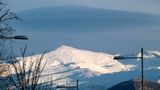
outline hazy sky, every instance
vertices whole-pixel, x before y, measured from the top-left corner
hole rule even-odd
[[[89,28],[93,30],[91,26],[95,26],[96,32],[96,33],[92,32],[78,33],[79,32],[73,33],[66,33],[66,30],[65,25],[69,26],[73,26],[72,22],[73,20],[68,19],[68,21],[66,20],[56,19],[59,21],[55,21],[54,16],[56,12],[56,11],[51,12],[49,11],[44,14],[48,14],[48,15],[38,14],[31,11],[25,11],[34,14],[30,16],[28,15],[21,16],[24,20],[24,21],[16,25],[15,24],[16,32],[17,33],[24,34],[28,36],[30,38],[27,42],[33,52],[37,52],[47,50],[53,50],[60,46],[62,44],[84,49],[96,51],[110,52],[114,53],[121,52],[131,52],[140,48],[143,47],[150,50],[159,50],[160,42],[159,43],[160,38],[159,35],[160,31],[159,30],[160,22],[158,21],[156,25],[154,25],[148,24],[150,25],[145,24],[147,22],[141,22],[137,21],[136,24],[137,26],[130,27],[128,28],[130,22],[131,26],[133,22],[129,20],[141,20],[141,19],[148,20],[148,17],[145,18],[146,15],[151,15],[149,14],[144,14],[144,16],[138,16],[137,12],[142,12],[160,15],[160,0],[6,0],[9,8],[13,11],[18,12],[19,12],[31,9],[46,7],[58,6],[71,5],[79,5],[93,7],[97,8],[114,9],[110,11],[112,11],[117,12],[116,15],[121,16],[125,12],[119,12],[114,10],[136,11],[126,15],[125,16],[124,20],[118,20],[122,18],[117,16],[113,15],[113,21],[107,23],[108,20],[105,21],[101,20],[98,23],[97,19],[93,19],[94,22],[96,22],[96,25],[87,23],[88,24],[80,24],[81,26],[75,28],[73,27],[68,29],[72,29],[75,30],[80,28],[80,32],[86,30],[82,28]],[[113,23],[114,24],[111,24],[112,27],[118,27],[114,30],[110,30],[107,25],[111,25],[110,24],[111,22],[115,22],[114,19],[117,18],[119,24],[117,25]],[[123,27],[121,28],[117,26],[119,26],[124,22],[129,22]],[[60,33],[55,33],[55,30],[61,30],[61,25],[63,26],[62,28],[62,32]],[[153,14],[153,17],[149,17],[156,21],[160,19],[160,17],[155,18]],[[24,42],[22,42],[18,41],[17,44],[21,43],[19,44],[21,45],[14,45],[17,46],[23,46]],[[105,27],[103,32],[99,31],[103,28],[101,26],[103,23]],[[53,27],[49,28],[48,24],[52,26],[56,25],[58,28]],[[37,19],[38,17],[36,16],[40,16],[42,15],[44,18]],[[43,13],[43,9],[35,9],[38,10],[42,13]],[[84,9],[81,13],[82,15],[86,13]],[[30,18],[35,17],[33,16],[37,17],[30,20],[28,20],[28,16]],[[59,23],[62,23],[58,25],[52,22],[61,22]],[[139,23],[143,24],[140,28],[138,23]],[[79,25],[78,21],[73,22]],[[67,14],[65,13],[61,13],[65,16]],[[21,23],[23,25],[24,23],[24,27],[21,27]],[[108,18],[106,14],[104,18]],[[82,23],[86,23],[85,19]],[[52,18],[47,16],[52,15]],[[39,23],[41,22],[45,22],[43,24]],[[113,32],[108,32],[108,30],[112,31]],[[97,9],[93,9],[95,13],[95,11]],[[79,9],[75,9],[77,10],[73,12],[75,12]],[[133,17],[137,18],[133,19]],[[129,18],[126,17],[131,17]]]
[[[35,8],[44,7],[52,6],[65,5],[81,5],[94,7],[110,9],[123,10],[133,11],[144,12],[149,13],[160,14],[160,0],[6,0],[8,4],[8,7],[17,12],[17,11],[21,11]]]

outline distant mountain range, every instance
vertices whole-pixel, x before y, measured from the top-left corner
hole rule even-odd
[[[129,63],[124,63],[120,61],[116,60],[113,59],[114,55],[104,53],[100,52],[93,52],[91,51],[78,49],[64,45],[51,52],[45,54],[43,60],[47,60],[47,63],[45,68],[40,79],[40,81],[47,81],[51,76],[54,81],[55,86],[58,85],[64,85],[68,83],[72,83],[73,85],[76,80],[79,80],[80,84],[80,89],[85,90],[104,90],[123,81],[129,80],[133,78],[139,78],[141,77],[140,62],[139,60],[127,60],[131,62]],[[148,60],[145,60],[145,72],[144,70],[145,79],[153,81],[158,81],[159,79],[159,65],[160,61],[157,61],[157,59],[152,59]],[[28,64],[29,63],[31,59],[35,61],[36,64],[36,57],[39,57],[39,55],[34,55],[32,56],[26,57],[26,60]]]

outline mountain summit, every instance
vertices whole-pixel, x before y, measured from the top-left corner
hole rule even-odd
[[[81,69],[88,70],[93,72],[102,73],[111,73],[116,72],[123,71],[131,69],[132,68],[128,65],[126,66],[115,60],[114,60],[112,55],[98,52],[93,52],[85,50],[82,50],[67,46],[63,45],[62,46],[58,48],[54,51],[50,52],[51,53],[46,54],[45,58],[48,59],[48,58],[51,59],[52,57],[53,61],[59,62],[62,65],[68,64],[73,65],[80,68]]]
[[[53,81],[55,86],[58,85],[67,85],[67,83],[75,84],[75,80],[79,80],[80,84],[80,89],[85,90],[103,90],[123,81],[131,79],[134,77],[139,77],[141,72],[139,67],[140,61],[137,60],[133,61],[132,59],[132,63],[124,64],[118,61],[113,59],[114,56],[112,55],[100,52],[94,52],[86,50],[79,49],[64,45],[62,45],[62,46],[53,51],[50,52],[45,54],[43,58],[44,61],[41,62],[43,62],[47,61],[46,65],[42,73],[42,76],[40,77],[40,81],[44,81],[47,82],[48,78],[52,78]],[[150,79],[153,80],[159,80],[159,71],[158,73],[159,68],[153,67],[154,64],[149,63],[150,60],[145,60],[145,75]],[[27,64],[29,64],[31,59],[37,63],[37,58],[35,58],[41,56],[39,55],[35,55],[24,58],[26,61],[26,66],[28,66]],[[134,64],[134,62],[137,62],[138,64]],[[137,68],[132,68],[135,67]]]

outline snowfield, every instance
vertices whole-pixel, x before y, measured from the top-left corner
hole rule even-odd
[[[140,71],[141,73],[140,66],[140,60],[127,60],[124,64],[124,61],[118,61],[113,59],[114,56],[109,54],[99,52],[95,52],[84,50],[77,49],[69,46],[62,45],[62,46],[58,48],[54,51],[47,53],[44,56],[44,62],[47,61],[47,63],[40,79],[39,83],[49,81],[51,78],[54,82],[54,86],[61,85],[74,85],[76,84],[76,80],[79,80],[80,88],[80,90],[105,90],[110,87],[118,83],[134,78],[140,78]],[[145,68],[145,78],[154,81],[158,81],[159,83],[159,76],[160,68],[159,70],[160,60],[157,64],[158,59],[154,60],[147,60],[144,62]],[[146,51],[144,56],[148,58],[151,58],[156,57],[160,55],[160,52],[156,51]],[[34,55],[32,56],[26,57],[25,60],[27,60],[28,65],[31,59],[32,58],[36,63],[36,58],[40,56],[41,55]],[[151,61],[155,61],[153,62],[151,64]],[[141,54],[136,54],[139,55]]]

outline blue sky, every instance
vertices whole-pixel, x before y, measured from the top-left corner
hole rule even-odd
[[[119,10],[125,10],[130,11],[143,12],[156,14],[160,14],[160,0],[7,0],[8,6],[8,7],[17,12],[20,11],[36,8],[52,6],[67,5],[81,5],[93,7],[100,8],[112,9]]]
[[[55,49],[62,44],[84,49],[109,53],[113,53],[115,54],[125,52],[123,53],[134,52],[143,47],[150,50],[160,50],[159,45],[160,47],[160,41],[159,43],[160,38],[159,34],[160,22],[160,16],[157,17],[153,14],[160,15],[160,0],[7,0],[8,6],[11,10],[16,12],[17,14],[22,13],[20,17],[25,20],[14,26],[16,30],[16,34],[24,34],[31,38],[27,41],[22,42],[18,41],[15,46],[23,47],[26,42],[30,47],[31,52],[42,52],[46,50],[50,51]],[[93,17],[92,11],[98,15],[99,15],[98,10],[102,11],[101,16],[96,16],[97,18],[93,18],[93,23],[87,19],[81,21],[84,23],[79,23],[79,18],[75,19],[75,20],[71,18],[67,17],[66,13],[63,12],[67,8],[59,8],[58,10],[54,10],[55,6],[65,6],[65,5],[69,6],[70,5],[74,6],[75,5],[82,6],[95,7],[88,10],[90,11],[86,13],[84,9],[80,13],[83,15],[92,15]],[[108,14],[103,14],[107,12],[111,14],[112,21],[104,20],[109,17]],[[56,18],[56,14],[59,16],[66,16],[66,18]],[[67,29],[72,31],[73,30],[77,33],[68,33]],[[75,25],[80,25],[75,28],[73,25],[73,20]],[[56,11],[61,10],[62,15]],[[75,13],[67,13],[69,16]],[[86,33],[86,29],[90,29],[90,31]],[[79,12],[77,8],[74,12]],[[146,14],[138,13],[136,12],[142,12]],[[93,33],[93,27],[96,28]],[[46,9],[41,10],[44,6]],[[109,9],[109,10],[104,11],[103,9]],[[109,28],[110,24],[113,29]],[[115,17],[118,21],[114,21]],[[157,22],[156,26],[153,22]],[[104,8],[102,9],[95,9],[96,8]],[[38,12],[43,13],[38,15]],[[144,23],[151,23],[149,25]],[[47,7],[51,7],[51,10],[48,8]],[[104,18],[104,19],[100,19],[99,17]],[[57,23],[58,22],[61,24],[57,25]],[[40,7],[41,9],[35,9]],[[73,12],[70,9],[69,12]],[[122,12],[124,11],[130,11],[128,12]],[[152,15],[149,18],[148,15]],[[77,28],[78,32],[75,31]],[[30,9],[34,9],[33,11]],[[98,17],[99,19],[96,21]],[[145,20],[149,20],[148,22]],[[103,16],[105,17],[100,17]],[[122,23],[122,28],[121,26]]]

